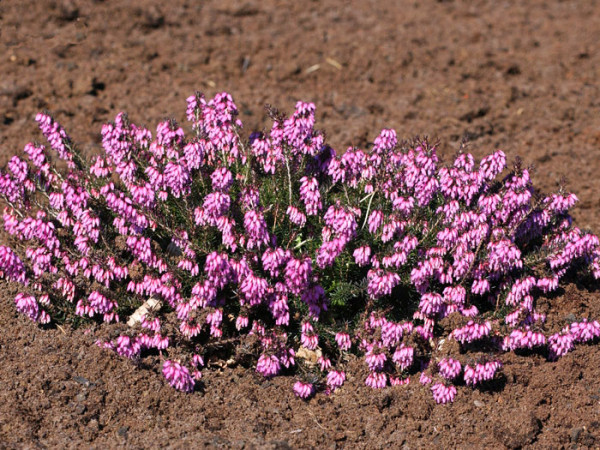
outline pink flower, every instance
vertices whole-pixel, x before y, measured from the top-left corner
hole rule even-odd
[[[262,375],[267,378],[273,377],[279,373],[281,366],[279,359],[275,355],[270,355],[262,354],[259,358],[256,368],[256,371]]]
[[[431,388],[431,389],[435,402],[439,404],[451,403],[454,401],[457,391],[455,387],[451,385],[447,386],[441,383],[435,383]]]
[[[337,344],[340,348],[342,350],[346,351],[350,349],[352,344],[351,341],[350,335],[346,333],[345,333],[340,332],[336,333],[335,338]]]
[[[137,339],[133,339],[129,336],[125,335],[122,335],[117,338],[115,349],[118,354],[126,357],[131,359],[139,356],[141,349],[141,344]]]
[[[377,372],[382,370],[385,363],[387,359],[386,355],[383,353],[375,353],[371,351],[366,354],[365,359],[370,370],[374,372]]]
[[[313,395],[314,393],[314,387],[312,384],[299,381],[298,381],[294,384],[293,389],[295,395],[303,399],[307,399]]]
[[[188,393],[201,376],[202,358],[197,354],[209,340],[217,345],[247,333],[263,348],[255,370],[268,378],[295,364],[294,345],[316,350],[333,333],[342,357],[356,339],[370,372],[364,383],[375,388],[401,384],[418,355],[422,361],[420,383],[428,385],[437,403],[453,402],[457,389],[447,384],[461,376],[470,387],[494,378],[502,362],[488,361],[462,366],[456,354],[444,354],[436,365],[435,342],[451,337],[464,346],[480,339],[505,351],[546,347],[552,360],[567,353],[580,343],[599,340],[600,324],[592,319],[577,320],[549,337],[536,329],[547,317],[537,311],[536,296],[556,290],[571,268],[584,268],[600,279],[600,239],[574,225],[568,211],[577,203],[576,195],[562,191],[538,197],[528,170],[518,165],[502,179],[507,157],[499,150],[476,165],[473,155],[461,151],[449,165],[441,165],[435,148],[425,140],[399,146],[395,130],[382,130],[369,152],[353,148],[338,156],[326,143],[324,134],[315,130],[315,104],[298,102],[291,117],[275,116],[271,131],[251,134],[248,142],[242,142],[237,106],[230,95],[222,92],[209,99],[198,93],[188,98],[186,114],[194,133],[189,137],[173,119],[159,122],[155,134],[130,122],[122,112],[102,128],[102,153],[87,164],[65,131],[49,114],[38,114],[35,119],[51,147],[66,164],[56,165],[43,146],[26,145],[27,160],[14,156],[0,173],[0,195],[6,202],[2,227],[15,247],[0,246],[0,277],[24,286],[14,300],[16,310],[39,323],[48,323],[52,311],[118,322],[117,311],[129,309],[145,299],[157,300],[135,328],[102,345],[128,358],[138,358],[144,349],[162,350],[181,342],[192,356],[190,366],[165,360],[162,370],[170,384]],[[317,362],[331,392],[344,383],[346,373],[334,370],[328,357],[321,356]],[[503,319],[486,318],[479,310],[485,302],[506,309]],[[293,388],[297,396],[308,399],[318,388],[299,380]],[[441,319],[465,316],[469,322],[447,333]],[[321,317],[333,301],[333,316]],[[354,286],[347,293],[341,281]]]
[[[4,277],[12,281],[16,281],[24,284],[26,279],[26,274],[25,267],[22,261],[10,247],[0,246],[0,276]]]
[[[245,300],[252,306],[260,304],[264,299],[268,289],[268,282],[266,279],[256,276],[252,273],[249,273],[240,284],[240,289],[244,296]]]
[[[483,381],[490,380],[494,377],[495,373],[499,370],[502,365],[500,361],[492,361],[481,364],[481,363],[476,364],[474,368],[469,365],[465,365],[464,372],[464,379],[466,384],[475,386]]]
[[[315,350],[318,346],[318,342],[319,340],[318,335],[313,333],[314,332],[304,333],[304,331],[301,335],[301,342],[303,346],[310,350]]]
[[[356,263],[360,266],[364,266],[368,264],[370,260],[371,252],[371,248],[368,246],[363,246],[356,249],[353,254]]]
[[[566,354],[574,348],[574,337],[571,333],[568,328],[561,332],[551,335],[548,339],[549,348],[550,352],[550,359],[555,359]]]
[[[277,248],[273,249],[267,248],[264,252],[261,258],[262,264],[264,269],[268,271],[272,277],[276,277],[279,275],[281,266],[286,263],[289,258],[289,251],[287,252],[282,248]]]
[[[410,378],[408,377],[404,379],[399,377],[394,377],[390,376],[390,382],[391,386],[395,386],[408,385],[410,382]]]
[[[389,347],[397,345],[400,341],[403,335],[404,329],[400,323],[389,322],[387,321],[381,325],[382,342],[384,346]]]
[[[403,344],[401,344],[394,353],[392,358],[394,362],[400,366],[400,368],[404,370],[409,368],[413,364],[414,352],[414,347],[407,347]]]
[[[202,356],[197,354],[194,354],[192,358],[193,365],[196,367],[203,367],[204,365],[204,360]]]
[[[430,376],[424,372],[422,372],[420,376],[420,381],[419,379],[420,384],[425,385],[429,384],[433,381],[432,380],[431,376]]]
[[[291,257],[287,263],[285,270],[285,275],[286,285],[290,293],[298,295],[307,287],[312,274],[311,258],[307,258],[300,260]]]
[[[423,313],[428,316],[432,316],[439,313],[442,309],[443,303],[443,299],[441,295],[434,293],[424,293],[421,297],[419,308]]]
[[[570,331],[574,338],[575,342],[586,342],[594,339],[600,336],[600,324],[596,321],[592,322],[588,322],[587,319],[584,319],[580,322],[575,322],[570,325]]]
[[[380,389],[384,388],[387,384],[387,374],[380,372],[371,372],[366,379],[365,382],[366,385],[374,389]]]
[[[327,384],[328,386],[332,391],[343,385],[345,381],[346,377],[345,372],[341,371],[337,371],[333,370],[335,371],[330,371],[327,375]]]
[[[301,228],[305,225],[306,221],[306,217],[305,214],[300,211],[295,207],[291,205],[290,205],[287,210],[287,214],[289,219],[293,224],[297,225]]]
[[[232,174],[227,168],[223,167],[217,169],[211,174],[211,178],[213,190],[218,191],[222,191],[227,192],[232,184],[233,180]]]
[[[269,236],[267,224],[262,213],[255,210],[250,210],[245,213],[244,220],[244,227],[249,238],[247,245],[247,249],[260,248],[267,245],[269,241]]]
[[[178,362],[167,360],[163,364],[162,373],[172,387],[183,392],[193,392],[195,384],[194,378],[190,374],[189,370]]]
[[[300,196],[301,200],[305,205],[307,215],[316,215],[323,206],[321,200],[321,196],[319,190],[319,184],[316,178],[312,177],[305,177],[300,178],[301,185],[300,190]]]
[[[368,220],[369,230],[370,234],[375,234],[380,227],[383,221],[383,214],[381,210],[374,210],[369,216]]]
[[[70,167],[75,167],[72,161],[73,157],[67,146],[70,145],[70,139],[63,128],[51,117],[46,114],[40,113],[36,115],[35,120],[38,122],[40,129],[50,144],[53,150],[57,152],[60,158],[68,162]]]
[[[249,323],[249,320],[247,316],[245,316],[241,315],[237,317],[236,322],[236,329],[239,331],[244,328],[248,327]]]
[[[397,273],[384,271],[380,269],[376,270],[370,269],[367,275],[368,285],[368,292],[371,297],[375,299],[391,294],[394,287],[396,287],[401,281],[400,277]]]
[[[488,336],[491,330],[491,324],[487,321],[482,324],[475,323],[474,321],[469,321],[464,327],[455,329],[451,334],[456,340],[462,343],[469,342]]]
[[[460,362],[454,359],[450,358],[443,358],[439,363],[439,371],[442,376],[448,380],[452,380],[458,376],[461,370],[461,366]]]
[[[505,337],[502,344],[503,350],[514,350],[520,348],[526,348],[531,349],[537,346],[542,346],[546,344],[546,337],[540,332],[533,332],[527,326],[525,330],[516,329],[511,332],[510,335]]]
[[[45,324],[50,322],[50,317],[47,312],[40,308],[38,302],[34,296],[28,296],[22,293],[18,293],[14,300],[17,310],[28,317],[33,321]]]
[[[317,359],[317,364],[318,362],[321,371],[323,372],[330,368],[331,368],[331,363],[330,359],[322,356],[319,356]]]

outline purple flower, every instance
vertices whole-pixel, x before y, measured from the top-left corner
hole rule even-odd
[[[327,310],[328,301],[325,295],[324,288],[318,284],[314,284],[302,292],[301,296],[301,300],[308,306],[309,310],[309,317],[315,320],[317,320],[322,310]]]

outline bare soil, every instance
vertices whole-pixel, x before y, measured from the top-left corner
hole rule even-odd
[[[7,0],[0,3],[0,164],[22,149],[28,141],[41,138],[33,118],[38,110],[48,109],[87,152],[100,148],[100,126],[124,109],[134,122],[151,125],[168,116],[184,121],[185,98],[198,89],[210,96],[225,89],[235,96],[247,131],[266,127],[265,102],[291,112],[297,99],[316,102],[318,123],[335,149],[367,145],[383,127],[394,127],[403,138],[426,135],[440,141],[440,153],[449,158],[467,137],[470,151],[480,157],[498,148],[536,167],[534,182],[545,190],[554,189],[563,178],[581,200],[574,214],[579,225],[600,232],[600,1],[297,1],[286,4],[274,0],[144,1],[33,1]],[[416,383],[377,392],[363,385],[364,364],[353,362],[349,380],[338,393],[304,402],[291,395],[292,377],[278,377],[268,382],[244,367],[205,370],[204,390],[187,396],[168,387],[156,369],[138,366],[92,345],[95,337],[81,330],[41,329],[16,313],[9,288],[4,285],[0,309],[0,448],[118,447],[321,448],[589,448],[600,446],[600,346],[581,346],[555,364],[540,355],[507,355],[503,379],[485,391],[461,387],[455,404],[435,407],[431,394]],[[550,322],[559,325],[571,317],[600,318],[599,286],[571,284],[546,302]]]

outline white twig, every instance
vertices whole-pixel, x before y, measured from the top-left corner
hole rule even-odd
[[[143,317],[147,315],[148,313],[158,311],[162,306],[162,302],[158,299],[154,297],[151,297],[143,304],[132,314],[127,322],[128,326],[132,327],[141,322]]]
[[[363,230],[367,222],[371,206],[372,202],[374,196],[376,191],[373,191],[370,195],[367,211],[362,225],[361,230]]]

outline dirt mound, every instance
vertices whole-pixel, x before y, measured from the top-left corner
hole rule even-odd
[[[210,96],[225,89],[235,97],[248,132],[268,125],[265,102],[290,112],[298,99],[317,103],[317,121],[336,150],[365,145],[384,127],[396,128],[399,136],[427,135],[440,141],[440,154],[451,156],[466,137],[476,157],[501,147],[512,160],[517,155],[536,167],[535,184],[550,191],[563,177],[581,200],[574,213],[579,225],[600,232],[600,128],[598,70],[600,66],[600,5],[591,2],[329,1],[294,2],[287,5],[274,1],[100,1],[59,0],[50,2],[17,1],[0,3],[0,164],[33,139],[42,139],[32,118],[38,110],[49,109],[87,153],[100,148],[100,126],[124,109],[134,122],[151,126],[168,115],[184,121],[185,98],[198,89]],[[338,448],[453,448],[592,447],[600,445],[600,347],[583,345],[554,364],[537,355],[507,355],[502,382],[481,391],[461,387],[455,404],[434,407],[432,395],[416,383],[375,392],[363,385],[362,364],[356,361],[347,382],[338,393],[304,402],[292,396],[290,376],[266,380],[244,367],[205,370],[204,391],[185,396],[166,385],[161,374],[93,346],[94,334],[62,328],[42,330],[16,313],[9,290],[0,303],[0,447],[129,447]],[[600,318],[598,287],[569,285],[553,300],[549,320],[559,324],[574,316]]]

